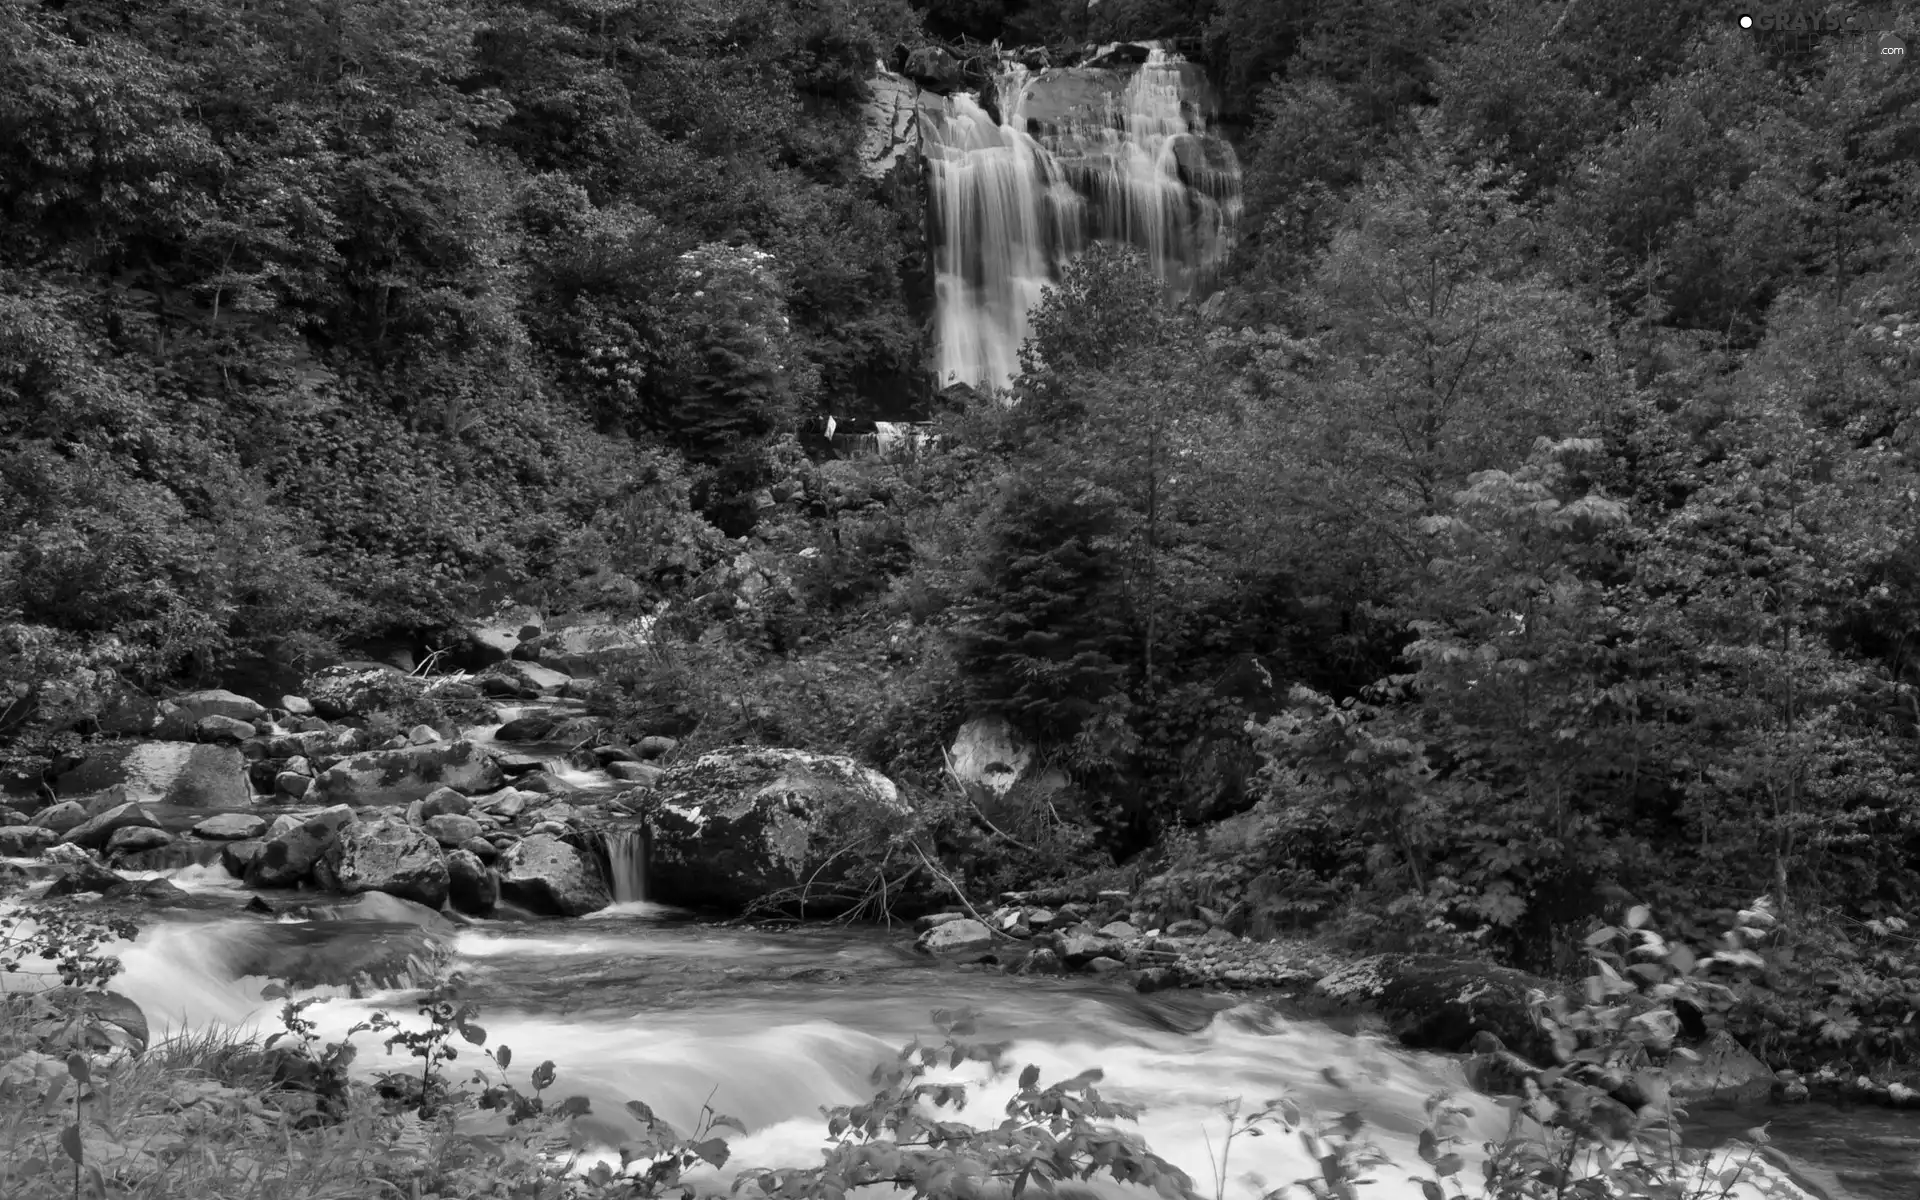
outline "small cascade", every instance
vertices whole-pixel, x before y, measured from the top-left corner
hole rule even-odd
[[[615,902],[622,905],[646,900],[646,841],[644,829],[637,828],[611,829],[606,832],[605,838],[610,871],[610,884]]]
[[[968,94],[923,100],[921,145],[929,166],[932,219],[936,238],[937,388],[957,381],[976,386],[1004,386],[1018,373],[1018,353],[1029,332],[1028,312],[1067,261],[1097,241],[1139,248],[1174,295],[1202,294],[1226,258],[1240,209],[1240,167],[1230,144],[1208,133],[1209,92],[1201,69],[1162,47],[1152,47],[1138,66],[1050,69],[1033,75],[1016,62],[1003,67],[991,106]]]

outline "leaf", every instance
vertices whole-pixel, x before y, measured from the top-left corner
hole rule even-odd
[[[1431,1180],[1417,1180],[1422,1190],[1423,1200],[1445,1200],[1444,1193],[1437,1183]]]
[[[722,1114],[713,1114],[708,1123],[710,1129],[731,1128],[744,1135],[750,1132],[742,1120],[733,1116]]]
[[[651,1126],[659,1122],[651,1107],[639,1100],[628,1100],[624,1106],[627,1112],[645,1125]]]
[[[1449,1153],[1442,1156],[1433,1165],[1435,1173],[1443,1177],[1457,1174],[1462,1168],[1464,1164],[1462,1156],[1456,1153]]]
[[[1439,1157],[1437,1140],[1431,1129],[1420,1131],[1418,1151],[1420,1158],[1430,1165],[1436,1162]]]
[[[475,1045],[484,1045],[487,1035],[484,1027],[462,1022],[458,1027],[461,1035],[469,1043]]]
[[[543,1090],[554,1082],[556,1071],[555,1065],[552,1060],[546,1060],[536,1067],[532,1075],[532,1084],[536,1090]]]
[[[501,1045],[494,1052],[494,1058],[499,1068],[504,1071],[510,1066],[512,1056],[510,1048],[505,1045]]]
[[[565,1098],[555,1110],[560,1117],[571,1117],[590,1114],[591,1110],[590,1098],[582,1095],[576,1095]]]
[[[66,1062],[69,1075],[75,1080],[83,1084],[90,1083],[90,1065],[86,1056],[76,1051],[68,1055]]]
[[[1635,905],[1628,913],[1626,923],[1629,928],[1638,929],[1644,926],[1650,918],[1650,909],[1645,905]]]
[[[702,1159],[716,1167],[724,1167],[730,1155],[730,1150],[726,1140],[718,1138],[710,1138],[691,1145],[692,1151]]]
[[[1024,1068],[1019,1077],[1019,1087],[1024,1090],[1034,1087],[1040,1076],[1040,1069],[1035,1065],[1029,1065]]]
[[[81,1135],[77,1124],[68,1124],[62,1131],[60,1138],[61,1146],[71,1161],[77,1164],[81,1163],[83,1158]]]

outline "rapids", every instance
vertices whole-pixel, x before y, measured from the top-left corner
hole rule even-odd
[[[729,1137],[734,1155],[719,1184],[743,1166],[799,1165],[817,1161],[825,1129],[820,1108],[866,1100],[870,1071],[915,1036],[938,1040],[929,1015],[934,1008],[972,1007],[981,1013],[980,1039],[1009,1042],[1008,1062],[1039,1065],[1047,1082],[1095,1065],[1104,1069],[1103,1096],[1144,1108],[1138,1130],[1154,1150],[1186,1170],[1209,1196],[1226,1121],[1219,1106],[1238,1097],[1249,1109],[1284,1094],[1321,1113],[1363,1112],[1373,1141],[1392,1159],[1366,1194],[1389,1200],[1418,1196],[1416,1147],[1427,1096],[1450,1089],[1474,1104],[1472,1144],[1500,1134],[1505,1111],[1470,1091],[1457,1059],[1402,1050],[1379,1037],[1187,991],[1144,996],[1098,981],[1021,979],[936,965],[911,953],[899,935],[818,927],[763,931],[700,923],[647,902],[628,902],[582,921],[529,924],[477,922],[457,934],[454,963],[480,1007],[489,1046],[512,1046],[518,1076],[546,1057],[558,1065],[557,1095],[587,1095],[609,1143],[624,1133],[623,1102],[640,1098],[684,1132],[707,1106],[741,1119],[749,1132]],[[278,1003],[259,999],[266,980],[222,974],[222,945],[259,923],[220,915],[151,927],[121,953],[126,969],[113,985],[145,1007],[156,1028],[274,1031]],[[1234,1140],[1222,1194],[1244,1200],[1317,1172],[1295,1136]],[[410,992],[387,992],[353,999],[338,990],[308,1013],[332,1039],[376,1009],[410,1015]],[[955,1077],[978,1088],[961,1119],[994,1124],[1014,1086],[969,1063]],[[364,1033],[358,1070],[404,1069]],[[175,881],[210,893],[222,889],[203,868],[188,868]],[[478,1056],[468,1053],[454,1067],[464,1079]]]

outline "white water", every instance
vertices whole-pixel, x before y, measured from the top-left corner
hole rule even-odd
[[[930,168],[930,202],[936,234],[937,385],[1003,386],[1019,371],[1018,353],[1029,332],[1028,313],[1062,265],[1095,241],[1135,245],[1175,292],[1188,296],[1203,286],[1225,258],[1240,209],[1238,163],[1230,146],[1207,132],[1205,81],[1194,66],[1157,46],[1138,68],[1049,70],[1033,75],[1017,64],[1008,65],[995,88],[998,119],[972,95],[960,94],[921,106],[922,149]]]
[[[1010,1040],[1009,1064],[1036,1064],[1048,1082],[1096,1065],[1105,1069],[1104,1097],[1145,1108],[1137,1132],[1212,1194],[1212,1162],[1226,1124],[1219,1105],[1238,1097],[1250,1108],[1284,1093],[1315,1112],[1364,1112],[1373,1140],[1393,1160],[1366,1195],[1392,1200],[1419,1195],[1417,1146],[1427,1096],[1446,1089],[1472,1098],[1471,1147],[1504,1131],[1506,1114],[1485,1097],[1472,1097],[1456,1060],[1403,1051],[1374,1036],[1351,1036],[1249,1005],[1206,1016],[1192,996],[1143,998],[1095,984],[1014,980],[935,967],[901,954],[897,937],[811,934],[774,935],[655,921],[659,907],[636,904],[596,921],[511,927],[489,923],[458,935],[456,965],[481,997],[489,1046],[512,1046],[519,1075],[547,1057],[558,1065],[557,1095],[586,1095],[607,1142],[627,1135],[623,1101],[640,1098],[684,1132],[706,1104],[741,1119],[748,1134],[728,1136],[734,1157],[713,1182],[724,1183],[742,1167],[813,1164],[823,1145],[822,1107],[867,1100],[870,1071],[916,1035],[935,1040],[929,1010],[967,1005],[983,1010],[982,1040]],[[157,1028],[222,1026],[264,1033],[277,1029],[277,1003],[258,999],[266,979],[222,977],[223,944],[246,935],[250,922],[227,920],[150,928],[122,955],[127,969],[114,986],[142,1004]],[[1235,1140],[1224,1195],[1243,1200],[1318,1171],[1296,1136]],[[374,1010],[410,1013],[410,993],[386,992],[350,1000],[334,988],[331,1000],[308,1011],[331,1039]],[[979,1127],[998,1123],[1014,1084],[972,1063],[950,1076],[977,1088],[961,1118]],[[373,1072],[402,1066],[364,1034],[359,1066]]]
[[[646,900],[646,846],[644,834],[638,829],[616,829],[607,831],[606,837],[611,878],[609,882],[616,905],[626,905]]]

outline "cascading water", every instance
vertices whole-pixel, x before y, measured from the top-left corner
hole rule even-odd
[[[607,830],[606,843],[611,877],[609,881],[615,903],[629,904],[646,900],[646,843],[644,831],[637,828]]]
[[[1240,169],[1231,146],[1207,132],[1208,90],[1199,67],[1155,46],[1137,67],[1082,67],[1033,73],[1011,63],[998,78],[992,111],[971,94],[925,99],[921,111],[921,144],[930,172],[930,203],[936,239],[937,385],[1003,386],[1019,371],[1018,352],[1028,333],[1028,312],[1065,263],[1095,241],[1137,246],[1174,293],[1189,296],[1205,288],[1229,249],[1240,206]]]

